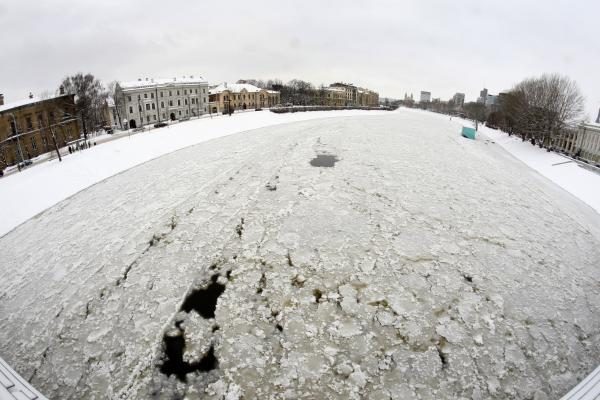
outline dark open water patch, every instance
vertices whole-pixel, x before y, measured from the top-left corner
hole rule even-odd
[[[211,282],[207,287],[194,290],[188,295],[181,306],[181,310],[189,313],[192,309],[199,313],[202,317],[207,319],[215,317],[215,311],[218,298],[225,290],[225,286],[217,282],[218,275],[213,275],[211,278]]]
[[[315,167],[334,167],[335,163],[339,161],[339,160],[336,155],[322,154],[318,154],[317,157],[313,158],[310,162],[311,165]]]
[[[187,382],[187,374],[195,372],[208,372],[218,368],[218,361],[214,353],[214,346],[211,346],[207,352],[201,359],[195,362],[187,362],[183,360],[183,355],[185,348],[185,340],[182,333],[178,335],[172,336],[165,335],[163,339],[165,348],[164,349],[166,358],[160,367],[160,371],[167,376],[175,375],[182,382]]]

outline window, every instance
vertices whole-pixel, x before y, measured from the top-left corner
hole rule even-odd
[[[181,116],[181,110],[178,111],[179,116]]]
[[[153,111],[154,109],[155,111],[155,103],[152,103],[151,107]]]
[[[153,120],[156,121],[156,115],[153,115]]]
[[[188,115],[188,110],[185,110],[185,114]]]
[[[132,100],[131,96],[128,96],[128,101],[131,102]]]
[[[133,114],[133,108],[131,105],[129,108],[129,113],[132,114]]]
[[[147,121],[149,124],[150,120],[150,116],[147,116]]]
[[[164,94],[162,90],[160,93],[160,96],[161,98],[164,97]]]
[[[28,131],[33,130],[33,126],[32,122],[31,117],[27,116],[29,117],[26,117],[26,126]]]
[[[138,99],[139,101],[141,99],[141,95],[139,93],[137,97]]]
[[[177,91],[177,95],[179,96],[180,95],[180,91],[178,89]]]
[[[163,120],[164,119],[166,119],[166,115],[164,112],[162,115]]]
[[[181,106],[181,100],[179,99],[176,101],[178,102],[178,106]]]
[[[151,93],[151,99],[154,99],[154,93]]]
[[[169,91],[169,96],[172,96],[172,91]]]
[[[164,103],[165,102],[161,101],[161,108],[162,108],[166,107],[164,105]]]
[[[206,97],[204,97],[204,101],[206,104],[207,99],[206,101]]]
[[[206,92],[205,87],[203,90],[204,95]]]
[[[184,101],[185,105],[188,105],[188,101],[186,98]]]
[[[171,100],[169,100],[169,106],[173,106],[173,101]]]
[[[198,92],[198,89],[195,89],[195,94],[199,93]]]
[[[146,104],[145,107],[146,105],[146,110],[150,110],[150,104]]]
[[[184,90],[184,95],[187,95],[187,90]]]
[[[144,93],[144,98],[147,99],[147,93]]]

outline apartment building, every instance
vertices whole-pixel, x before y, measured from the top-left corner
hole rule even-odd
[[[32,95],[23,100],[5,103],[4,96],[0,94],[0,169],[4,168],[35,157],[42,154],[64,146],[69,142],[80,138],[80,127],[74,99],[74,95],[66,94],[62,91],[58,96],[43,99]]]
[[[225,82],[212,88],[209,90],[209,100],[212,113],[225,113],[239,109],[247,109],[268,108],[280,104],[280,92],[277,91],[260,88],[251,84],[242,83],[229,84]]]
[[[140,79],[130,82],[121,82],[117,85],[115,98],[111,101],[115,111],[109,111],[110,114],[117,115],[119,122],[118,126],[124,129],[130,129],[160,122],[180,120],[200,116],[208,112],[208,82],[202,77],[189,76],[180,78],[162,79]]]
[[[318,102],[323,105],[340,107],[347,106],[362,106],[375,107],[379,105],[379,97],[378,93],[371,90],[355,86],[355,85],[337,82],[332,84],[328,87],[323,88],[323,93],[317,92]],[[320,97],[324,97],[324,99],[320,99]]]

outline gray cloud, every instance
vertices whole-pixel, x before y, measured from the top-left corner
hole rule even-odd
[[[244,77],[289,79],[302,78],[317,84],[343,80],[373,88],[384,96],[401,97],[405,92],[432,91],[434,97],[448,98],[456,91],[465,92],[473,100],[484,85],[494,92],[506,90],[522,78],[548,72],[564,73],[577,81],[586,97],[589,115],[595,114],[600,104],[600,74],[596,71],[600,61],[597,21],[600,5],[597,1],[572,1],[558,0],[550,2],[506,0],[502,2],[459,1],[328,1],[306,0],[301,2],[266,0],[214,3],[177,1],[81,1],[49,0],[42,2],[6,0],[0,6],[0,33],[1,37],[0,90],[10,100],[25,97],[29,91],[39,92],[55,87],[66,74],[90,71],[106,81],[144,77],[203,75],[212,82],[231,81]]]

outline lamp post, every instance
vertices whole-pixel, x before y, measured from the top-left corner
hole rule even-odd
[[[24,162],[24,159],[20,143],[19,136],[18,128],[17,124],[16,119],[13,113],[10,113],[11,117],[12,117],[15,131],[15,135],[17,140],[18,149],[21,160],[21,162]]]

